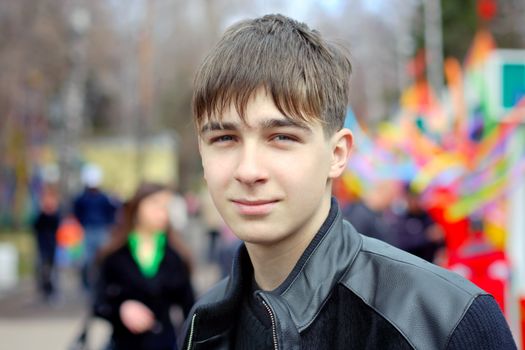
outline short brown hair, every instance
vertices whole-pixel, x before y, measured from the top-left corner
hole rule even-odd
[[[318,31],[310,29],[307,25],[281,15],[267,15],[260,18],[242,21],[230,27],[204,61],[196,75],[192,105],[196,126],[201,127],[207,120],[218,119],[233,104],[243,121],[245,118],[245,108],[250,98],[261,88],[271,97],[281,113],[290,118],[307,122],[317,120],[321,122],[327,135],[343,127],[349,96],[349,80],[351,72],[351,65],[347,56],[341,49],[325,40]]]

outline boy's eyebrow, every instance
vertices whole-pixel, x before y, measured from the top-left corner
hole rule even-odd
[[[311,128],[305,123],[301,122],[291,119],[267,119],[269,120],[265,120],[260,123],[260,127],[264,129],[268,129],[282,127],[290,127],[299,128],[305,131],[311,132]]]
[[[311,128],[305,123],[304,123],[290,119],[279,119],[273,118],[264,120],[259,123],[259,127],[262,129],[269,129],[281,127],[290,127],[299,128],[307,132],[311,132]],[[238,123],[226,122],[209,122],[204,124],[200,131],[202,135],[202,133],[213,131],[227,130],[234,131],[238,131],[239,127]]]
[[[200,132],[203,133],[212,131],[225,130],[229,130],[233,131],[238,130],[238,126],[236,123],[226,122],[221,123],[217,122],[209,122],[205,124],[201,128]]]

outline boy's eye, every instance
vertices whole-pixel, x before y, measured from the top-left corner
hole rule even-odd
[[[222,135],[220,136],[214,137],[210,139],[210,143],[220,143],[232,141],[234,140],[234,136],[232,135]]]
[[[289,135],[281,134],[280,134],[273,136],[273,138],[272,139],[276,141],[297,141],[297,138],[294,137]]]

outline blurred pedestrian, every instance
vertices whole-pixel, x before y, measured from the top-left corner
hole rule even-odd
[[[38,211],[33,222],[33,230],[35,235],[38,254],[38,258],[36,268],[37,283],[38,289],[45,302],[54,302],[57,295],[55,265],[55,258],[57,243],[56,237],[61,218],[59,202],[59,195],[57,187],[52,184],[46,184],[42,187],[39,203]]]
[[[221,273],[221,278],[225,278],[230,274],[233,260],[238,249],[242,243],[242,242],[224,222],[220,229],[219,233],[220,235],[217,243],[216,251],[217,257],[216,257]]]
[[[201,216],[206,227],[206,233],[208,237],[207,260],[210,263],[220,263],[220,248],[221,230],[223,230],[225,223],[214,204],[207,188],[203,187],[200,193],[201,211]]]
[[[123,206],[122,212],[109,243],[101,253],[101,265],[94,306],[95,315],[105,318],[111,323],[113,330],[111,338],[113,349],[160,350],[172,350],[176,348],[176,333],[170,317],[171,306],[179,305],[186,317],[194,301],[194,295],[187,266],[173,245],[169,221],[168,206],[173,194],[167,187],[157,184],[147,183],[141,185],[131,200]]]
[[[394,244],[395,240],[395,235],[392,229],[393,225],[397,222],[397,215],[394,209],[396,206],[399,193],[399,185],[397,181],[387,180],[376,181],[373,187],[364,193],[362,198],[357,198],[351,202],[345,205],[341,205],[342,209],[343,218],[349,221],[359,233],[374,238],[379,239],[390,244]]]
[[[108,237],[110,228],[114,223],[118,202],[103,191],[100,187],[103,177],[102,171],[97,165],[89,164],[82,170],[82,181],[85,187],[83,191],[74,199],[73,206],[73,211],[74,215],[81,225],[84,231],[84,259],[81,270],[81,278],[84,289],[89,292],[96,273],[92,266],[97,252],[106,241]]]
[[[172,230],[171,242],[191,271],[192,271],[194,264],[193,254],[186,241],[186,234],[189,223],[189,218],[188,209],[185,198],[181,194],[176,191],[172,191],[172,196],[168,206],[168,211],[170,226]]]
[[[444,249],[445,244],[443,231],[435,222],[422,204],[420,195],[412,190],[408,184],[405,187],[406,210],[400,214],[397,225],[397,235],[396,244],[399,248],[430,262],[434,262],[441,249]]]

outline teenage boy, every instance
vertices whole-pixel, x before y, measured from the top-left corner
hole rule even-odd
[[[344,171],[352,142],[352,133],[342,127],[347,106],[351,65],[344,53],[305,25],[281,15],[270,15],[241,22],[229,28],[198,71],[195,82],[193,107],[205,179],[215,205],[230,228],[244,242],[235,259],[230,277],[220,283],[194,307],[186,326],[182,349],[490,349],[516,349],[511,334],[500,310],[492,297],[460,277],[381,242],[361,235],[347,222],[343,220],[337,202],[331,198],[331,182]]]

